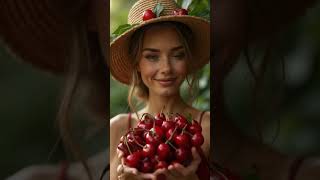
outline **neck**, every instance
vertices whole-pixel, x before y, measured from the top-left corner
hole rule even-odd
[[[144,111],[154,115],[162,111],[162,112],[166,114],[171,113],[182,113],[188,106],[183,100],[179,94],[172,96],[165,97],[163,96],[158,96],[152,95],[150,94],[147,105],[146,106],[144,109]]]

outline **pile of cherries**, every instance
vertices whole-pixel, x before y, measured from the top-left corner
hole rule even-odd
[[[192,159],[191,147],[193,146],[199,149],[204,142],[201,125],[195,120],[189,120],[185,117],[177,113],[166,116],[162,112],[153,117],[151,114],[147,113],[143,114],[136,127],[129,130],[126,134],[121,137],[117,148],[123,152],[125,160],[125,165],[138,169],[140,172],[151,173],[160,168],[167,168],[169,164],[179,163],[187,167],[191,163]]]

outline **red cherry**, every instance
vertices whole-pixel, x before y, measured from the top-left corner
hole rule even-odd
[[[176,136],[174,139],[175,144],[179,147],[187,148],[190,147],[190,139],[188,135],[183,133],[181,134]]]
[[[169,130],[170,128],[174,128],[175,127],[175,123],[172,121],[163,121],[162,125],[161,126],[161,127],[165,132]]]
[[[153,133],[161,138],[163,138],[164,134],[164,133],[162,129],[163,128],[158,127],[160,126],[156,126],[150,130],[154,132]]]
[[[190,160],[191,155],[192,155],[190,150],[183,148],[178,148],[175,152],[175,156],[177,161],[181,164],[185,164],[185,163],[188,159],[189,158]]]
[[[157,152],[159,159],[160,160],[166,160],[170,155],[170,148],[168,144],[162,143],[158,146],[157,151]]]
[[[161,127],[163,122],[164,120],[165,122],[166,118],[164,114],[165,113],[158,113],[155,117],[155,122],[156,126],[160,126]]]
[[[140,157],[140,152],[135,152],[129,155],[125,158],[125,164],[130,167],[137,168],[138,166],[139,161],[141,156]]]
[[[149,144],[153,144],[151,145],[158,146],[161,142],[162,138],[160,136],[156,135],[152,135],[151,131],[150,133],[149,131],[147,134],[146,132],[145,139],[146,143]]]
[[[166,138],[168,141],[174,131],[174,128],[170,128],[166,133]],[[179,133],[175,132],[172,137],[172,139],[176,139],[175,138],[178,134]]]
[[[164,161],[160,161],[156,164],[155,169],[160,169],[169,167],[168,166],[168,164]]]
[[[121,151],[123,152],[124,156],[125,157],[129,155],[130,154],[127,147],[124,142],[122,142],[118,144],[117,148]]]
[[[143,16],[143,21],[144,21],[155,18],[156,16],[154,12],[150,9],[146,9],[148,10],[144,11]]]
[[[204,138],[202,134],[198,132],[196,133],[192,136],[191,141],[192,146],[200,147],[204,142]]]
[[[177,126],[179,127],[177,128],[183,129],[184,128],[186,124],[188,124],[187,120],[183,117],[183,116],[179,115],[175,117],[175,121]]]
[[[177,9],[173,11],[174,15],[188,15],[188,10],[181,8],[183,9]]]
[[[142,152],[143,157],[149,157],[149,158],[153,157],[156,151],[155,145],[154,147],[152,144],[147,144],[143,147]]]
[[[154,165],[150,160],[146,159],[148,160],[144,160],[142,163],[140,168],[139,169],[141,172],[146,173],[150,173],[152,172],[154,168]]]
[[[198,132],[202,133],[200,132],[202,132],[202,128],[200,124],[196,121],[193,120],[193,121],[192,125],[188,127],[188,131],[193,134],[197,133]]]
[[[148,130],[152,128],[153,124],[149,122],[139,122],[137,126],[139,127],[137,128],[146,129]]]

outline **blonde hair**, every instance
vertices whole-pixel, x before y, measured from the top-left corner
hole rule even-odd
[[[152,27],[157,26],[168,26],[174,28],[177,33],[182,44],[186,52],[188,60],[192,60],[192,54],[190,48],[190,46],[193,40],[192,30],[186,25],[181,23],[175,22],[158,22],[160,23],[151,24],[141,28],[134,33],[131,38],[129,48],[129,55],[132,60],[133,71],[127,99],[128,100],[128,104],[130,108],[133,112],[137,112],[137,106],[147,102],[149,96],[149,92],[148,87],[144,84],[138,71],[138,64],[142,53],[142,49],[144,37],[145,32]],[[187,101],[189,105],[194,101],[196,92],[198,88],[198,80],[195,72],[191,73],[190,63],[187,63],[187,69],[188,75],[186,79],[188,86],[189,98]]]

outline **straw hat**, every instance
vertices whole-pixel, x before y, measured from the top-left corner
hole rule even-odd
[[[194,41],[190,48],[193,58],[192,66],[195,71],[199,69],[209,62],[210,54],[210,26],[209,21],[199,17],[187,15],[173,15],[173,11],[180,8],[177,5],[174,0],[138,0],[132,7],[129,12],[128,17],[128,24],[132,25],[137,24],[119,36],[111,42],[110,47],[111,56],[109,64],[110,66],[110,71],[114,78],[122,83],[126,84],[130,84],[133,70],[132,64],[132,60],[129,56],[129,45],[130,39],[133,33],[140,28],[150,24],[155,23],[167,21],[179,22],[184,24],[188,26],[192,31],[194,37]],[[159,17],[143,21],[143,13],[148,9],[152,9],[158,4],[156,3],[160,3],[164,8]]]
[[[0,41],[6,44],[9,50],[15,54],[18,58],[31,64],[40,69],[57,74],[65,72],[68,64],[68,59],[67,59],[69,52],[67,48],[70,43],[72,34],[71,29],[74,24],[83,22],[88,24],[88,32],[92,32],[96,34],[96,42],[101,44],[104,43],[103,47],[107,47],[109,38],[108,22],[105,20],[107,15],[99,15],[101,8],[105,8],[104,12],[107,12],[107,5],[101,5],[101,3],[108,3],[107,0],[95,0],[91,1],[87,0],[28,0],[15,1],[9,0],[0,0]],[[98,15],[102,21],[97,24]],[[96,8],[100,8],[99,12]]]

